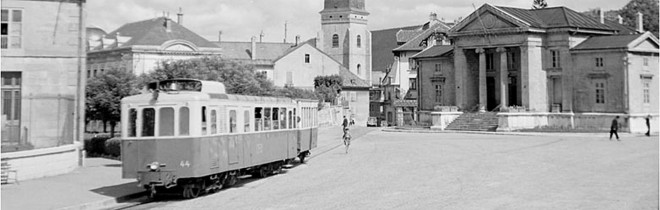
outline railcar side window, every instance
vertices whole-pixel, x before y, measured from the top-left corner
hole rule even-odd
[[[142,112],[142,123],[143,121],[141,136],[143,137],[147,137],[154,136],[155,113],[155,110],[152,108],[144,108]]]
[[[229,117],[230,133],[234,133],[237,132],[236,115],[236,111],[234,110],[230,110]]]
[[[288,128],[291,129],[293,128],[293,122],[292,117],[293,119],[292,112],[290,109],[288,112]]]
[[[272,115],[272,124],[273,130],[275,130],[279,129],[279,108],[273,108]]]
[[[128,119],[129,117],[128,124],[128,137],[135,137],[137,133],[137,125],[136,127],[137,119],[137,111],[134,109],[130,109],[129,112]]]
[[[245,110],[244,113],[244,132],[250,132],[250,114],[248,110]]]
[[[256,107],[255,110],[254,115],[255,113],[255,131],[259,131],[263,130],[263,125],[262,112],[263,108],[259,107]]]
[[[159,110],[159,131],[158,136],[173,136],[174,134],[174,109],[170,107],[164,107]]]
[[[271,108],[265,108],[264,111],[264,130],[266,131],[271,129]]]
[[[179,135],[181,136],[185,136],[189,135],[189,108],[187,107],[182,107],[180,108],[179,117]]]
[[[287,127],[286,109],[287,108],[281,108],[280,111],[281,127],[280,125],[281,129],[286,129]]]
[[[294,120],[293,124],[293,128],[296,128],[298,123],[300,120],[300,119],[296,113],[296,108],[294,108],[293,111],[293,116]]]
[[[201,112],[202,116],[201,115],[202,119],[201,125],[202,135],[206,135],[207,133],[207,128],[206,121],[207,123],[206,116],[206,106],[202,106]]]
[[[211,126],[210,127],[210,133],[212,134],[216,134],[218,129],[217,124],[217,114],[216,110],[211,110],[210,119]]]

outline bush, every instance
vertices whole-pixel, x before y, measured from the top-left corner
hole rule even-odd
[[[119,157],[121,154],[121,139],[119,138],[113,138],[106,141],[105,142],[105,154],[115,157]]]
[[[87,152],[88,156],[92,156],[99,155],[105,153],[105,142],[111,137],[108,135],[96,135],[89,140],[85,140],[84,145],[85,143],[84,147]]]

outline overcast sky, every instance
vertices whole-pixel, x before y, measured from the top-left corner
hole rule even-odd
[[[301,36],[303,40],[315,37],[320,28],[320,12],[323,8],[323,0],[88,0],[86,7],[88,25],[99,27],[108,32],[112,31],[126,23],[139,21],[163,15],[163,11],[168,12],[171,18],[176,20],[176,14],[181,7],[184,15],[183,25],[188,28],[211,41],[217,41],[219,29],[223,31],[222,41],[249,41],[251,36],[258,36],[261,31],[265,34],[264,41],[271,42],[282,42],[284,38],[284,22],[288,22],[287,42],[292,42],[296,34]],[[479,7],[487,2],[475,0],[366,0],[366,10],[370,12],[368,26],[369,30],[374,30],[416,25],[426,22],[430,12],[436,12],[439,18],[450,20],[468,16],[474,9],[473,5]],[[558,6],[565,6],[579,12],[594,8],[600,7],[604,10],[621,9],[628,1],[626,0],[546,0],[549,7]],[[488,2],[493,5],[523,8],[530,8],[533,0],[494,0]]]

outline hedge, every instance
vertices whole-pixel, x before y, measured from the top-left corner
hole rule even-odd
[[[119,138],[114,138],[107,140],[105,143],[105,153],[114,157],[119,157],[121,152],[121,139]]]

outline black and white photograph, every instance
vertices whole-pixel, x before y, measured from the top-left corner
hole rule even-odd
[[[659,0],[464,0],[0,0],[1,138],[0,209],[5,210],[167,210],[227,209],[244,210],[445,209],[467,210],[496,209],[517,210],[548,209],[649,210],[660,208],[660,83]]]

